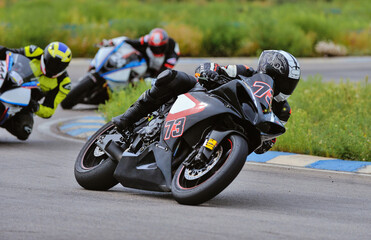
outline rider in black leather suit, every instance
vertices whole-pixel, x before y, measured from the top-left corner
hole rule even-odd
[[[249,77],[258,72],[267,73],[274,81],[274,99],[272,103],[272,110],[284,125],[287,122],[291,113],[291,108],[286,100],[293,92],[300,78],[300,67],[296,58],[287,52],[280,50],[266,50],[261,55],[258,62],[258,67],[256,71],[250,67],[243,65],[233,65],[221,66],[215,63],[206,63],[199,66],[196,70],[196,77],[194,77],[183,72],[172,70],[166,70],[159,74],[155,83],[152,88],[144,92],[132,106],[123,114],[112,118],[112,121],[120,131],[125,130],[141,118],[145,116],[173,98],[194,88],[197,83],[197,76],[207,76],[208,82],[202,82],[202,85],[209,90],[226,83],[226,79],[238,79],[240,75]],[[261,154],[269,150],[277,140],[267,140],[254,152]],[[226,76],[220,79],[219,75]]]

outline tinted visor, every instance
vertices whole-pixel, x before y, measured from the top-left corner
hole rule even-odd
[[[49,57],[51,56],[47,54],[46,58],[44,55],[42,59],[41,59],[43,62],[45,71],[45,75],[48,77],[55,77],[65,71],[69,63],[63,62],[61,62],[59,58],[55,58]]]
[[[291,95],[295,89],[299,81],[295,79],[288,78],[287,80],[279,82],[279,86],[277,86],[279,91],[280,92],[286,95]]]

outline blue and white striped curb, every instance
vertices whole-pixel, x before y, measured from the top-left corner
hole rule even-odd
[[[269,151],[263,154],[257,154],[253,153],[248,156],[246,160],[248,162],[264,163],[300,167],[325,170],[349,172],[371,174],[371,162],[353,161],[307,155],[273,151]],[[83,117],[70,120],[58,124],[59,131],[71,137],[83,140],[87,140],[92,135],[102,126],[105,124],[105,118],[98,116],[89,116],[87,117]]]
[[[265,153],[260,155],[254,153],[249,155],[246,160],[248,162],[270,163],[273,164],[286,165],[300,167],[316,169],[336,171],[353,172],[362,173],[366,173],[371,174],[371,162],[356,161],[352,161],[330,158],[290,153],[273,151],[269,151]]]
[[[58,125],[58,130],[64,134],[68,135],[74,138],[85,140],[86,140],[92,135],[102,126],[105,124],[105,120],[103,117],[99,116],[89,116],[87,117],[83,117],[63,122],[62,123]]]

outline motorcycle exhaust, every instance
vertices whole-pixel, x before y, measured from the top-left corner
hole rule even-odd
[[[122,156],[123,153],[125,149],[124,149],[114,141],[113,140],[109,140],[106,144],[103,144],[103,146],[99,144],[97,144],[105,153],[109,155],[111,159],[117,162],[118,162],[121,160]]]

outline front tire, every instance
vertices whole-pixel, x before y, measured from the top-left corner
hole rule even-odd
[[[107,190],[115,186],[118,182],[113,176],[117,163],[112,160],[95,145],[95,143],[100,136],[107,133],[112,130],[114,126],[112,122],[109,122],[103,126],[95,133],[91,137],[85,144],[78,155],[75,164],[74,172],[75,178],[79,185],[86,189],[93,190]]]
[[[186,167],[182,164],[180,165],[175,174],[172,181],[172,192],[175,199],[179,204],[196,205],[201,204],[213,198],[227,187],[238,175],[245,163],[248,152],[248,145],[245,139],[238,135],[230,135],[221,142],[212,156],[209,162],[201,167],[197,165]]]

